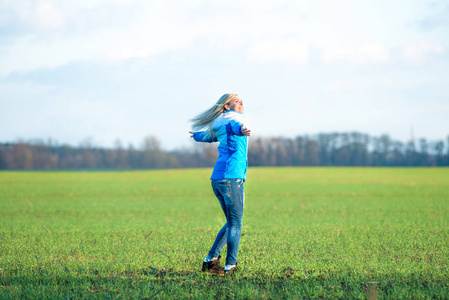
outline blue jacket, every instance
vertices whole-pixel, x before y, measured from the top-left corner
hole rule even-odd
[[[212,124],[212,129],[215,133],[216,137],[212,136],[206,131],[195,132],[193,135],[194,140],[198,142],[219,142],[218,150],[219,156],[215,164],[211,179],[241,179],[246,180],[247,166],[247,146],[248,138],[242,134],[241,129],[243,122],[243,114],[235,111],[226,111],[219,116]]]

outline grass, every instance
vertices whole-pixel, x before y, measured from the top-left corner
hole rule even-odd
[[[239,272],[232,278],[213,277],[200,273],[201,263],[225,219],[211,190],[208,169],[119,172],[0,172],[0,298],[30,299],[131,298],[135,299],[196,298],[224,299],[229,298],[337,298],[374,299],[378,298],[449,299],[449,168],[251,168],[245,185],[246,199],[239,256]]]

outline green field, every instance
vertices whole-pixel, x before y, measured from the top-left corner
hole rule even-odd
[[[347,298],[374,299],[378,298],[449,299],[449,168],[250,168],[245,186],[246,197],[239,257],[239,272],[231,278],[209,276],[200,272],[201,263],[225,219],[210,186],[208,169],[113,172],[0,172],[0,299],[49,298],[53,299],[108,298],[162,299],[169,298],[230,298]]]

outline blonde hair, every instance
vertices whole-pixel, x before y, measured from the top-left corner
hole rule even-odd
[[[237,94],[224,94],[216,103],[216,104],[207,110],[199,114],[190,120],[193,122],[192,127],[193,131],[198,131],[202,129],[207,129],[209,136],[216,137],[215,133],[212,128],[213,123],[216,118],[226,111],[225,105],[229,103]]]

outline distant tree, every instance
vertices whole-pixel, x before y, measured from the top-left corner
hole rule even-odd
[[[438,141],[433,143],[432,143],[434,155],[434,161],[432,165],[445,165],[444,152],[444,142],[442,141]]]
[[[161,150],[161,143],[155,136],[149,136],[144,139],[143,144],[143,168],[162,168],[164,165],[165,154]]]
[[[341,133],[320,134],[313,136],[298,136],[293,139],[281,137],[271,138],[252,137],[248,150],[249,166],[334,166],[449,166],[449,135],[447,145],[442,141],[429,141],[420,138],[417,149],[413,140],[405,144],[393,140],[387,135],[373,137],[357,132]],[[0,169],[4,170],[43,169],[138,169],[204,167],[212,167],[217,159],[217,144],[195,143],[193,147],[168,151],[163,150],[158,139],[153,136],[149,136],[143,140],[142,149],[135,149],[131,144],[125,149],[120,140],[116,140],[113,148],[100,148],[93,145],[92,139],[87,138],[77,147],[65,145],[60,145],[50,140],[46,143],[42,140],[22,141],[0,144]]]
[[[333,150],[331,146],[332,144],[332,135],[330,134],[318,134],[317,139],[319,150],[319,159],[322,165],[331,165],[332,163],[331,156],[332,150]]]
[[[116,153],[116,162],[115,164],[117,168],[122,169],[130,168],[130,166],[128,160],[129,152],[124,149],[121,141],[119,140],[121,139],[117,139],[114,143],[114,149]]]
[[[406,165],[405,156],[404,146],[403,143],[396,141],[397,142],[393,142],[393,146],[392,147],[390,164],[396,166],[404,166]]]
[[[133,169],[138,169],[142,167],[141,151],[136,150],[133,145],[133,144],[130,143],[128,146],[127,150],[128,156],[129,167]]]
[[[264,157],[265,147],[262,139],[256,137],[251,139],[251,141],[248,146],[249,147],[248,154],[248,160],[252,167],[253,166],[263,166],[264,164]]]
[[[449,135],[447,136],[446,149],[446,154],[445,165],[448,166],[449,166]]]
[[[296,137],[295,141],[297,152],[294,158],[294,165],[298,166],[302,166],[306,164],[305,162],[306,160],[306,144],[307,142],[305,138],[299,136],[297,137]]]
[[[318,143],[314,140],[309,140],[306,142],[305,153],[305,159],[307,163],[305,164],[312,166],[316,166],[320,165],[319,150]]]
[[[338,136],[338,148],[337,148],[335,153],[336,157],[337,165],[344,166],[349,166],[351,162],[351,150],[350,135],[347,133],[343,133],[339,135]]]
[[[367,135],[356,132],[352,132],[354,133],[351,133],[351,160],[350,165],[355,166],[364,166],[369,165],[369,157],[368,150],[369,136]]]
[[[419,159],[415,144],[416,143],[412,140],[408,142],[406,146],[405,155],[406,165],[409,166],[415,166],[419,165]]]
[[[430,165],[428,152],[429,148],[428,144],[426,139],[422,138],[419,140],[420,152],[420,165],[422,166],[426,166]]]
[[[33,161],[33,152],[29,145],[24,142],[19,142],[13,146],[13,150],[14,160],[13,166],[17,169],[22,170],[28,170],[33,169],[34,166]]]

